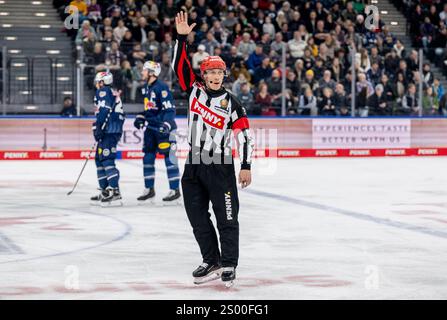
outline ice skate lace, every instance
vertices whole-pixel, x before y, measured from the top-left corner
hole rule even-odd
[[[199,266],[205,268],[206,269],[209,265],[207,263],[203,263]]]

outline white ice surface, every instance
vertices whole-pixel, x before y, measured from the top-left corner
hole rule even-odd
[[[238,282],[234,288],[226,289],[219,280],[199,287],[192,284],[191,272],[202,260],[183,207],[138,206],[136,198],[143,190],[141,160],[117,161],[121,176],[121,189],[126,205],[121,208],[90,207],[88,198],[95,193],[96,183],[94,162],[89,163],[76,192],[70,196],[66,196],[82,165],[82,161],[0,161],[0,299],[302,299],[447,299],[447,158],[442,157],[395,158],[286,159],[256,160],[253,183],[247,190],[240,190],[240,263],[238,269]],[[164,163],[157,160],[156,197],[165,195],[168,189]]]

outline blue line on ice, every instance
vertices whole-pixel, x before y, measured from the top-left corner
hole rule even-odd
[[[291,197],[253,189],[246,189],[245,192],[255,195],[295,204],[334,213],[340,214],[354,218],[392,227],[412,231],[437,237],[447,239],[447,233],[420,226],[413,225],[388,219],[377,217],[367,214],[326,205],[314,202],[299,199]]]

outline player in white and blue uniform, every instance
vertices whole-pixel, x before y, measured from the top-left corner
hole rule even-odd
[[[115,161],[117,154],[117,145],[123,133],[123,125],[125,117],[121,100],[118,93],[111,88],[113,81],[113,75],[109,72],[99,72],[96,76],[94,82],[97,89],[94,99],[96,120],[93,124],[92,128],[95,140],[98,142],[95,158],[95,162],[97,167],[97,173],[98,181],[101,192],[100,194],[91,198],[94,203],[99,203],[102,205],[122,205],[119,187],[119,170],[116,168]]]
[[[144,105],[144,111],[137,115],[134,124],[136,128],[140,129],[145,127],[143,149],[144,155],[143,162],[144,168],[143,168],[145,188],[144,193],[137,199],[142,202],[155,197],[155,191],[154,187],[155,177],[155,159],[157,153],[164,155],[164,159],[166,167],[170,190],[167,196],[162,199],[165,202],[173,201],[180,198],[179,183],[180,177],[177,158],[175,154],[176,146],[175,132],[177,128],[175,120],[175,107],[172,94],[166,83],[158,79],[161,69],[160,63],[152,61],[147,61],[143,67],[142,76],[146,83],[143,89]]]

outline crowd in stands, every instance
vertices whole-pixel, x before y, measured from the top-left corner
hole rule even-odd
[[[447,69],[447,2],[444,0],[393,0],[396,6],[408,17],[408,31],[412,38],[413,46],[419,47],[423,47],[426,54],[437,64]]]
[[[377,23],[373,26],[367,26],[364,10],[367,0],[274,1],[270,0],[144,0],[53,0],[63,19],[67,16],[65,8],[69,5],[79,8],[81,25],[79,30],[66,30],[77,46],[82,48],[84,62],[91,67],[86,69],[87,77],[102,69],[109,69],[115,74],[115,85],[123,89],[125,101],[140,102],[141,71],[144,61],[150,59],[158,61],[163,65],[160,78],[170,84],[177,99],[183,98],[170,65],[175,36],[174,16],[180,10],[187,11],[189,20],[198,24],[188,37],[189,53],[193,68],[198,72],[201,61],[208,55],[220,55],[228,66],[228,77],[225,84],[245,105],[249,114],[260,115],[281,115],[281,100],[285,100],[287,114],[294,115],[351,116],[352,85],[357,116],[420,115],[447,115],[447,97],[439,80],[434,77],[429,64],[424,64],[422,78],[418,74],[419,62],[418,52],[406,48],[377,15],[373,18]],[[415,41],[427,48],[435,48],[433,42],[445,45],[447,6],[440,5],[444,0],[399,1],[398,5],[404,10],[416,2],[439,4],[419,6],[424,13],[423,20],[430,14],[432,26],[440,36],[430,36],[425,24],[410,20]],[[286,90],[282,90],[283,50],[285,50],[285,84]],[[423,81],[423,100],[419,104],[418,85]]]

